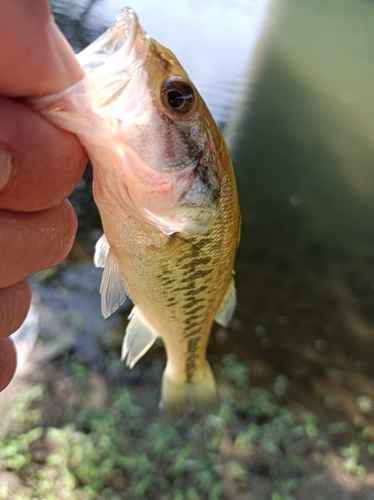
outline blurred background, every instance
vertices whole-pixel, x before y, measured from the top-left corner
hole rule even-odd
[[[229,329],[213,328],[208,355],[219,382],[222,404],[219,416],[189,416],[176,428],[164,424],[157,408],[166,353],[159,343],[130,372],[118,359],[130,304],[104,322],[101,316],[99,290],[101,271],[92,267],[93,246],[101,234],[100,221],[90,193],[90,168],[71,197],[80,218],[78,240],[67,262],[32,278],[34,294],[33,314],[18,338],[25,360],[14,383],[4,392],[0,438],[0,498],[157,499],[313,500],[374,499],[374,97],[374,2],[367,0],[208,0],[203,3],[135,0],[132,6],[146,31],[176,54],[209,106],[229,144],[237,177],[242,217],[242,237],[236,264],[238,307]],[[122,5],[116,0],[67,1],[51,2],[56,20],[77,52],[108,28]],[[33,339],[37,342],[32,355],[26,360]]]

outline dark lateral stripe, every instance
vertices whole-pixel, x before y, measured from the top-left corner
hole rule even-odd
[[[190,261],[188,262],[182,266],[179,267],[179,269],[183,270],[187,270],[191,268],[192,266],[193,268],[192,262],[194,261]]]
[[[192,282],[193,280],[207,276],[211,273],[212,273],[213,269],[197,269],[192,273],[187,276],[181,280],[181,283]]]
[[[175,279],[171,279],[164,276],[160,276],[159,278],[160,278],[163,284],[169,285],[175,282],[176,281]]]
[[[204,303],[205,301],[204,297],[195,294],[195,295],[188,296],[184,296],[184,303],[187,304],[191,304]]]
[[[193,330],[189,330],[184,333],[184,337],[187,338],[194,337],[192,336],[197,336],[201,331],[201,327],[198,327]]]
[[[196,294],[197,293],[201,293],[200,292],[204,291],[209,288],[208,285],[204,285],[200,286],[201,287],[195,289]]]
[[[192,322],[187,325],[188,327],[188,331],[190,331],[190,329],[195,328],[199,326],[201,326],[202,322],[203,321],[194,321]]]
[[[183,308],[187,310],[189,309],[191,309],[188,312],[190,314],[194,314],[200,311],[205,307],[205,304],[196,304],[198,305],[192,304],[188,304],[183,306]],[[192,309],[189,308],[193,307],[193,309]]]
[[[184,311],[188,314],[192,313],[193,314],[205,308],[205,304],[198,300],[193,300],[195,301],[191,301],[183,303],[182,307]]]
[[[192,259],[188,262],[186,263],[182,266],[180,266],[180,269],[185,270],[189,269],[193,269],[200,266],[204,266],[210,263],[212,259],[211,257],[207,256],[208,257],[204,257]]]
[[[196,363],[194,359],[187,361],[185,365],[186,377],[188,381],[192,379],[193,375],[194,372],[196,368]]]
[[[198,288],[194,288],[188,287],[188,289],[186,293],[183,295],[186,297],[193,296],[206,290],[209,288],[208,285],[203,285]]]
[[[189,316],[188,317],[184,319],[184,323],[189,326],[194,325],[194,326],[200,324],[204,321],[204,318],[200,317],[200,315],[194,315],[193,317]]]
[[[191,290],[191,287],[195,286],[194,285],[194,283],[191,283],[191,284],[181,287],[176,288],[172,290],[172,292],[187,291]]]
[[[204,256],[206,257],[202,257],[195,259],[194,258],[193,265],[194,267],[202,265],[206,265],[211,262],[212,258],[209,256]]]
[[[202,323],[204,320],[205,319],[200,317],[202,316],[199,314],[192,314],[194,315],[189,315],[187,319],[183,322],[188,323],[189,323],[194,320],[200,320]]]
[[[201,337],[196,337],[188,340],[188,342],[187,349],[188,353],[195,353],[199,346],[200,338]]]

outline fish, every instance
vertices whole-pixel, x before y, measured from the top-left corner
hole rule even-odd
[[[233,270],[240,230],[240,212],[233,167],[227,147],[219,129],[198,91],[173,53],[149,36],[142,28],[133,9],[125,8],[120,12],[111,28],[77,56],[86,74],[85,79],[64,92],[34,100],[33,106],[57,125],[77,134],[91,158],[93,169],[93,194],[100,213],[104,233],[95,246],[94,266],[104,268],[100,289],[102,314],[107,319],[129,296],[134,306],[130,314],[122,348],[122,357],[130,369],[151,348],[158,337],[162,338],[168,356],[162,380],[160,405],[167,421],[176,423],[190,410],[216,412],[219,404],[215,379],[206,357],[207,346],[214,321],[227,328],[237,306]]]

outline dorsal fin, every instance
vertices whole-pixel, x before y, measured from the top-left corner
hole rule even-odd
[[[119,308],[126,298],[126,290],[124,280],[121,273],[117,258],[112,250],[110,249],[107,257],[103,274],[100,287],[102,313],[105,318],[109,317],[113,312]]]
[[[121,359],[124,360],[126,357],[126,363],[129,368],[133,368],[137,361],[148,351],[155,341],[157,337],[144,321],[136,307],[134,307],[129,316],[130,321],[126,329],[126,332],[122,347]]]
[[[219,309],[215,317],[215,321],[219,324],[224,327],[228,326],[232,318],[235,311],[236,305],[236,292],[234,280],[235,279],[231,278],[230,283],[227,289]]]

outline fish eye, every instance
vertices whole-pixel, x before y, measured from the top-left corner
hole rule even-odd
[[[163,85],[161,92],[161,99],[164,106],[173,113],[179,115],[184,115],[188,113],[193,109],[195,101],[195,95],[192,86],[186,81],[176,77],[170,77]]]

